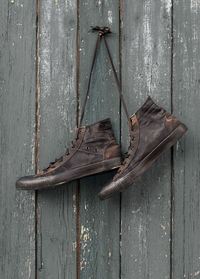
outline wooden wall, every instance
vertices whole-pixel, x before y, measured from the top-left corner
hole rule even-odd
[[[33,0],[8,0],[1,3],[0,20],[0,159],[0,279],[7,279],[181,279],[200,279],[200,129],[199,112],[200,102],[200,0],[120,0],[116,1],[100,0]],[[50,161],[63,154],[73,138],[87,84],[96,35],[90,32],[90,27],[95,25],[109,26],[113,32],[108,39],[130,115],[138,109],[149,95],[160,105],[171,111],[188,126],[189,130],[185,137],[173,148],[161,157],[141,179],[125,192],[105,201],[99,201],[97,194],[102,186],[112,178],[113,173],[100,174],[73,182],[54,190],[31,192],[15,191],[15,180],[21,176],[35,173],[47,166]],[[86,125],[110,116],[116,137],[125,153],[129,143],[126,119],[121,106],[116,86],[104,45],[102,43],[93,74],[90,95],[84,121]]]

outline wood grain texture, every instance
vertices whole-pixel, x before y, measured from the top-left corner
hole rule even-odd
[[[200,220],[199,216],[200,212],[200,193],[199,189],[200,179],[199,175],[200,155],[200,124],[199,119],[200,95],[200,62],[199,58],[200,48],[200,2],[192,0],[190,1],[174,1],[174,52],[173,63],[174,67],[173,74],[173,94],[174,114],[182,120],[188,127],[188,132],[174,150],[174,183],[173,187],[174,195],[173,218],[173,265],[172,272],[173,278],[200,278]]]
[[[15,190],[15,181],[22,175],[34,173],[34,152],[35,130],[34,126],[35,114],[35,42],[36,30],[35,26],[36,16],[36,4],[31,1],[25,1],[17,0],[15,1],[5,1],[1,3],[0,16],[0,36],[1,40],[0,47],[0,110],[1,114],[0,121],[0,152],[1,156],[0,165],[0,278],[5,279],[21,279],[34,278],[35,271],[34,267],[35,263],[35,228],[34,223],[35,219],[35,198],[33,192],[24,192]]]
[[[39,165],[40,169],[47,167],[50,162],[64,154],[74,136],[76,124],[76,110],[77,104],[76,79],[76,1],[67,0],[49,1],[42,1],[40,3],[40,88],[40,120],[39,143]],[[42,278],[55,279],[55,278],[72,279],[76,278],[76,181],[60,187],[57,189],[42,191],[38,193],[38,268],[38,278]]]
[[[81,246],[80,269],[80,278],[100,279],[105,278],[119,278],[119,227],[120,221],[119,216],[120,212],[119,201],[119,196],[113,198],[107,201],[100,201],[97,194],[107,181],[112,178],[113,173],[108,174],[101,174],[80,180],[80,238]],[[91,26],[109,26],[114,33],[107,38],[115,64],[119,72],[119,11],[117,2],[109,1],[93,1],[85,0],[80,2],[79,13],[80,17],[80,29],[79,33],[80,43],[79,49],[80,53],[80,102],[82,103],[85,93],[97,34],[89,32]],[[102,42],[95,66],[91,84],[91,89],[85,115],[84,124],[91,124],[97,121],[110,117],[115,131],[115,135],[119,140],[119,99],[117,89],[108,59],[103,41]]]
[[[200,279],[200,219],[199,169],[200,161],[200,126],[199,122],[200,92],[200,0],[134,0],[120,1],[96,0],[92,1],[54,0],[40,0],[39,33],[39,118],[35,118],[36,98],[36,1],[9,0],[2,2],[0,12],[0,145],[0,279],[7,279],[105,279]],[[107,38],[117,70],[121,74],[123,91],[130,115],[138,109],[149,95],[160,105],[170,111],[172,106],[173,113],[188,126],[189,130],[185,137],[173,148],[172,161],[170,151],[163,155],[141,179],[125,192],[105,201],[100,201],[97,195],[100,190],[112,177],[114,173],[100,174],[80,180],[80,192],[78,196],[76,181],[52,190],[40,191],[35,199],[35,192],[15,191],[15,180],[24,175],[33,174],[35,170],[35,155],[36,121],[39,125],[39,169],[47,167],[49,162],[63,154],[73,138],[77,120],[77,103],[81,107],[85,93],[97,34],[88,31],[92,25],[108,25],[114,33]],[[116,85],[103,42],[102,42],[95,67],[84,121],[86,125],[110,117],[118,142],[121,134],[122,150],[126,151],[129,144],[129,139],[125,114],[120,112],[120,103]],[[77,247],[77,218],[80,219],[80,247]],[[122,18],[121,27],[121,46],[119,41],[120,13]],[[79,250],[81,255],[77,266],[76,257]],[[77,67],[77,46],[80,60]],[[78,28],[79,45],[77,41],[77,24]],[[77,93],[77,70],[79,83]],[[81,207],[76,207],[79,198]],[[35,240],[35,225],[37,225],[37,232]]]
[[[121,231],[122,236],[121,243],[121,278],[132,279],[138,278],[142,279],[151,278],[170,278],[170,175],[171,171],[170,164],[170,152],[166,153],[153,166],[139,181],[122,194]],[[156,103],[170,110],[170,87],[171,67],[170,63],[171,57],[171,1],[154,1],[150,0],[138,1],[128,1],[122,1],[122,86],[123,90],[130,114],[135,113],[144,102],[147,96],[150,95]],[[129,144],[129,139],[127,131],[127,122],[126,118],[123,114],[122,121],[122,145],[124,151]]]

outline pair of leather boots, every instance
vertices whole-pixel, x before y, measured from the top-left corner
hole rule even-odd
[[[82,113],[78,125],[75,137],[71,146],[62,157],[51,163],[46,169],[35,175],[22,177],[16,183],[17,189],[32,190],[37,190],[55,187],[80,178],[119,168],[112,181],[102,188],[99,194],[100,199],[105,199],[109,198],[115,194],[123,191],[137,180],[153,163],[157,159],[183,136],[187,130],[186,126],[171,114],[161,107],[155,104],[151,98],[149,97],[138,111],[130,117],[128,117],[128,112],[124,101],[119,82],[105,37],[111,31],[106,27],[96,27],[92,29],[99,32],[92,63],[87,91],[85,98]],[[104,38],[105,43],[119,91],[121,100],[127,116],[130,135],[130,144],[126,156],[122,159],[120,147],[114,136],[110,119],[103,120],[88,126],[81,126],[90,85],[91,76],[96,57],[97,51],[101,38]]]

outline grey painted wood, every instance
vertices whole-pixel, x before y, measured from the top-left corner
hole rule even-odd
[[[173,278],[200,278],[200,221],[199,216],[200,212],[199,203],[200,197],[199,186],[200,182],[199,175],[200,155],[199,157],[200,127],[199,119],[198,119],[200,103],[200,62],[199,58],[200,48],[200,33],[199,29],[200,23],[200,3],[197,1],[175,1],[174,6],[174,57],[173,62],[174,66],[173,77],[173,92],[174,114],[178,116],[190,129],[174,150],[174,182],[173,189],[174,195],[173,218]]]
[[[102,186],[112,178],[113,174],[101,174],[80,180],[80,236],[81,246],[80,269],[80,278],[93,278],[97,279],[104,278],[119,278],[119,233],[120,221],[119,216],[120,212],[119,201],[119,196],[107,201],[100,201],[97,195]],[[79,36],[80,40],[80,44],[79,48],[80,54],[80,96],[81,104],[85,93],[97,34],[89,33],[90,26],[100,25],[101,26],[110,26],[113,32],[107,40],[112,50],[113,60],[119,71],[119,12],[117,2],[103,1],[91,1],[85,0],[80,2],[79,12],[80,18],[79,24],[80,28]],[[97,121],[110,117],[115,131],[115,135],[119,140],[119,98],[112,71],[105,50],[105,46],[102,42],[95,67],[91,85],[91,89],[85,115],[84,124],[91,124]]]
[[[71,0],[45,1],[40,1],[40,120],[39,143],[39,169],[47,167],[49,162],[62,155],[66,150],[74,136],[76,121],[77,94],[76,91],[76,2]],[[70,278],[74,279],[76,276],[76,182],[59,187],[58,189],[42,191],[38,193],[38,267],[38,278],[46,278],[50,279],[61,278],[65,279]]]
[[[0,121],[0,152],[1,156],[0,165],[0,278],[5,279],[12,279],[16,278],[21,279],[34,278],[35,271],[34,267],[35,261],[35,228],[34,224],[35,212],[35,200],[33,192],[24,192],[15,190],[15,183],[16,179],[23,175],[34,173],[34,164],[35,152],[34,148],[35,134],[34,122],[35,118],[35,40],[36,29],[35,27],[36,15],[36,4],[31,1],[25,1],[17,0],[15,1],[5,1],[1,3],[0,16],[1,19],[0,32],[1,41],[0,46],[0,110],[1,114]]]
[[[35,244],[37,244],[37,278],[73,278],[90,278],[100,279],[104,278],[145,279],[200,278],[199,163],[199,137],[200,127],[198,119],[199,110],[200,68],[199,58],[200,46],[200,6],[198,1],[175,0],[173,7],[173,49],[171,49],[171,8],[172,0],[115,1],[80,1],[78,8],[75,0],[40,1],[40,91],[39,105],[40,119],[35,119],[36,87],[36,2],[15,0],[2,3],[0,13],[1,22],[0,69],[0,157],[0,279],[35,278]],[[171,95],[171,54],[173,50],[173,79],[172,90],[174,114],[189,126],[189,133],[174,147],[172,170],[170,162],[170,151],[165,154],[136,184],[121,195],[121,208],[119,195],[103,202],[99,201],[97,194],[103,185],[112,178],[113,173],[101,174],[80,180],[80,197],[77,193],[77,182],[70,183],[57,189],[38,192],[37,206],[37,242],[35,242],[35,192],[15,191],[15,180],[23,175],[33,174],[35,170],[35,129],[36,121],[40,120],[39,133],[39,170],[47,166],[49,162],[63,154],[73,137],[77,119],[77,101],[82,104],[86,88],[96,36],[88,31],[91,25],[109,25],[114,33],[108,39],[116,67],[120,71],[119,58],[119,11],[122,16],[122,42],[121,46],[122,60],[122,82],[123,90],[130,114],[134,113],[145,100],[147,95],[151,95],[156,102],[170,111]],[[120,140],[120,109],[118,93],[106,54],[104,45],[102,43],[93,75],[90,95],[86,110],[84,124],[89,124],[107,117],[111,117],[116,137]],[[122,110],[121,125],[122,150],[126,152],[129,142],[126,119]],[[77,248],[76,220],[80,218],[80,247]],[[79,69],[76,68],[77,60],[77,23],[79,19]],[[76,269],[76,256],[80,248],[80,271]],[[76,75],[79,70],[80,82],[77,100]],[[77,199],[80,198],[80,208],[77,208]],[[171,193],[171,174],[173,174],[172,189]],[[172,234],[172,247],[169,241]],[[77,19],[77,8],[80,15]]]
[[[121,278],[132,279],[138,278],[142,279],[151,278],[170,278],[170,175],[171,171],[170,166],[170,152],[166,152],[168,153],[161,157],[147,173],[143,175],[141,179],[130,188],[126,192],[122,193],[122,205],[121,220],[122,226],[121,253]],[[135,113],[144,102],[147,96],[150,95],[156,103],[170,110],[170,79],[171,41],[170,37],[171,29],[171,1],[153,1],[149,0],[139,1],[128,1],[122,3],[122,82],[123,90],[130,114]],[[125,116],[123,114],[122,121],[122,144],[123,150],[126,150],[129,143],[129,139],[127,135],[127,125]]]

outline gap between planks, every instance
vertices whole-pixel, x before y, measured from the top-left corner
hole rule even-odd
[[[39,73],[40,67],[40,55],[39,57],[40,42],[39,37],[40,39],[40,0],[37,0],[36,6],[37,4],[36,24],[36,100],[35,121],[36,122],[35,129],[35,174],[37,174],[39,170],[39,135],[40,115],[39,117],[40,109],[40,82],[39,77],[40,71]],[[37,269],[38,265],[37,250],[38,252],[38,240],[37,242],[38,236],[38,192],[36,189],[35,194],[35,279],[39,278],[38,277]]]
[[[171,186],[170,193],[171,191],[170,210],[170,279],[173,279],[173,219],[174,199],[174,149],[172,146],[171,151],[171,163],[170,161],[171,167],[171,179],[170,179]],[[173,0],[171,0],[171,79],[170,83],[171,81],[170,87],[171,85],[170,91],[171,89],[171,113],[173,113],[173,63],[174,43],[174,30],[173,32],[174,24],[174,17]]]

